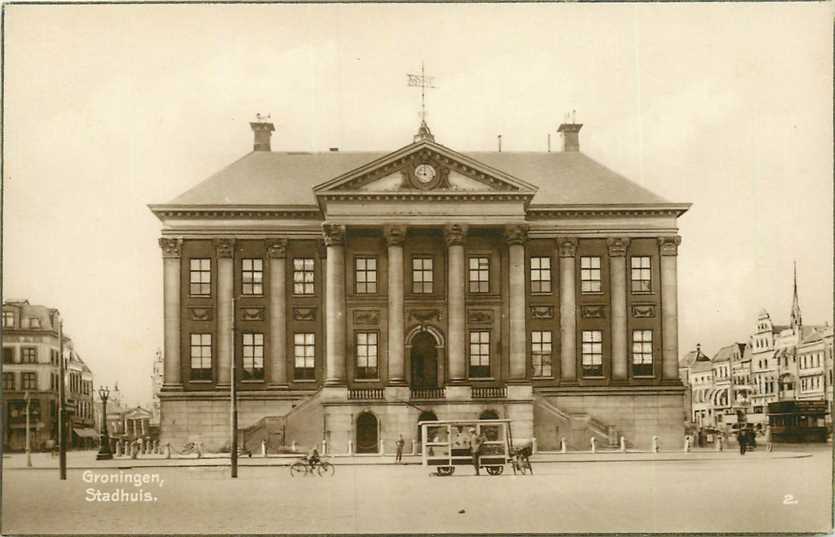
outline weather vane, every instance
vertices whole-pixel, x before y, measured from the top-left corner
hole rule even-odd
[[[408,87],[421,87],[421,108],[420,115],[422,122],[425,122],[426,115],[425,104],[425,89],[437,89],[437,87],[433,85],[434,77],[426,76],[424,72],[424,65],[422,61],[420,74],[407,74],[408,80]]]

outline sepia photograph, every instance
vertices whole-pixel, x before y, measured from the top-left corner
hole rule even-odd
[[[833,530],[833,13],[832,2],[692,3],[11,3],[2,5],[2,505],[1,535],[352,534],[831,534]]]

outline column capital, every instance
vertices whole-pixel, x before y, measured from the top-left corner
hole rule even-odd
[[[325,246],[335,246],[344,245],[346,229],[344,225],[329,223],[322,223],[322,229],[324,237]]]
[[[575,257],[577,244],[578,242],[576,238],[570,237],[558,237],[556,240],[558,246],[559,252],[559,256],[563,258],[568,258]]]
[[[506,242],[510,245],[519,244],[524,244],[527,239],[528,226],[523,224],[506,225],[504,234]]]
[[[283,238],[278,239],[267,239],[266,242],[267,257],[273,259],[286,259],[287,239]]]
[[[468,226],[460,224],[450,224],[444,227],[444,235],[447,245],[447,246],[462,245],[466,236]]]
[[[235,239],[225,238],[214,239],[214,244],[218,258],[230,258],[234,257],[234,253]]]
[[[177,258],[181,257],[182,251],[182,244],[183,240],[179,238],[166,238],[164,237],[159,239],[159,246],[161,246],[163,258]]]
[[[681,243],[681,237],[677,235],[676,236],[664,237],[658,237],[658,241],[660,252],[662,256],[677,256],[678,247]]]
[[[384,225],[384,234],[387,246],[400,246],[405,242],[407,230],[407,226],[403,225]]]
[[[630,239],[626,237],[612,237],[607,239],[607,243],[609,255],[611,257],[621,257],[625,256],[630,243]]]

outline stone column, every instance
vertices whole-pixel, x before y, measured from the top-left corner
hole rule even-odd
[[[576,382],[576,310],[575,261],[577,238],[557,238],[560,264],[560,350],[561,378],[563,382]]]
[[[234,315],[234,239],[216,239],[215,244],[217,256],[218,275],[217,280],[217,340],[216,344],[217,356],[217,386],[228,386],[231,381],[231,366],[234,355],[234,348],[235,344],[233,335]]]
[[[678,364],[677,360],[678,352],[677,325],[677,250],[681,240],[680,236],[658,237],[660,253],[662,335],[662,380],[678,381]]]
[[[182,239],[174,238],[159,238],[159,244],[163,253],[164,323],[164,369],[163,390],[181,389],[180,344],[181,340],[180,327],[181,268]]]
[[[326,223],[322,226],[327,250],[326,281],[326,385],[344,385],[346,377],[345,350],[346,339],[345,298],[345,261],[344,256],[345,226]]]
[[[448,332],[447,336],[450,382],[461,382],[466,380],[467,375],[465,345],[465,264],[463,243],[466,233],[466,226],[455,224],[445,227],[445,237],[448,248]]]
[[[522,380],[526,378],[527,369],[526,350],[525,281],[525,249],[524,244],[527,237],[527,226],[513,225],[506,228],[505,237],[508,244],[509,258],[509,380]]]
[[[607,239],[609,253],[610,273],[610,289],[612,312],[611,317],[612,339],[612,379],[622,381],[627,379],[629,349],[630,347],[627,332],[627,322],[626,253],[630,242],[629,238],[618,237]]]
[[[271,367],[270,384],[274,386],[287,386],[287,375],[286,352],[287,347],[286,332],[286,255],[287,239],[269,239],[266,244],[270,267],[269,309],[270,343],[270,359]]]
[[[404,298],[403,259],[403,245],[406,235],[406,227],[391,225],[384,228],[388,251],[388,380],[389,384],[401,385],[405,383],[404,346],[404,315],[403,302]]]

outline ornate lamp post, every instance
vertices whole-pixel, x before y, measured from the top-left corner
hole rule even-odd
[[[100,441],[100,449],[96,457],[97,460],[110,460],[114,458],[110,448],[110,441],[107,426],[107,413],[106,408],[107,400],[110,394],[110,389],[106,386],[101,386],[98,391],[98,393],[102,402],[102,415]]]

